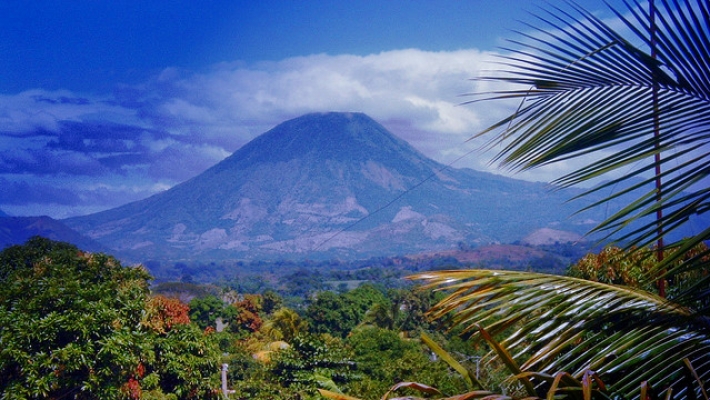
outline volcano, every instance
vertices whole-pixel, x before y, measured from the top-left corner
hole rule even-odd
[[[321,259],[325,258],[360,259],[376,256],[390,256],[454,248],[462,243],[469,245],[516,241],[541,228],[584,233],[590,228],[590,215],[570,217],[581,205],[565,203],[572,195],[565,191],[551,191],[546,185],[508,178],[469,169],[449,168],[425,156],[365,114],[330,112],[305,115],[282,123],[248,143],[228,157],[196,177],[149,198],[99,213],[63,220],[67,225],[129,259]]]

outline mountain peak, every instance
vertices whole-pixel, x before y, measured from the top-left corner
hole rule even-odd
[[[350,112],[325,112],[323,113],[311,113],[283,122],[250,142],[229,157],[243,160],[277,162],[306,157],[319,160],[330,159],[353,161],[362,161],[370,159],[384,153],[384,157],[390,157],[403,150],[419,153],[406,142],[391,134],[387,129],[365,114]]]
[[[100,213],[66,220],[68,225],[132,258],[258,258],[262,259],[323,257],[364,258],[374,255],[394,255],[456,247],[460,242],[473,243],[507,242],[520,239],[522,234],[555,223],[572,227],[576,221],[562,221],[574,211],[563,204],[566,197],[558,192],[552,194],[543,186],[470,170],[444,169],[442,165],[426,157],[364,113],[327,112],[310,114],[286,121],[256,138],[213,167],[190,180],[149,198]]]

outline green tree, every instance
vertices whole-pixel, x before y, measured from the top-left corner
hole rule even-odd
[[[302,394],[291,398],[308,398],[314,395],[316,388],[321,387],[338,390],[337,386],[343,385],[350,381],[353,377],[351,372],[354,367],[353,363],[350,359],[350,354],[343,344],[341,339],[325,334],[310,334],[306,333],[294,337],[289,348],[277,352],[268,366],[271,376],[275,378],[281,386]]]
[[[262,327],[262,331],[268,336],[275,340],[282,340],[286,342],[289,342],[298,335],[306,331],[308,326],[307,322],[303,319],[293,310],[286,308],[281,308],[274,312],[270,318],[265,321]]]
[[[203,297],[196,297],[189,302],[189,310],[190,319],[204,329],[208,327],[215,327],[216,319],[218,318],[225,317],[229,312],[225,310],[226,306],[222,300],[218,297],[213,295],[208,295]]]
[[[343,294],[338,294],[328,291],[320,292],[307,308],[305,313],[312,333],[328,333],[335,336],[344,337],[363,320],[368,310],[376,303],[388,304],[387,300],[380,290],[371,285],[363,285],[351,291]]]
[[[447,365],[439,361],[432,362],[429,354],[418,341],[403,339],[398,332],[372,327],[365,327],[355,331],[346,339],[346,343],[352,350],[352,359],[357,367],[356,371],[361,375],[361,379],[352,381],[348,387],[348,394],[368,398],[378,398],[390,388],[394,383],[408,381],[436,383],[438,389],[442,392],[452,394],[465,389],[464,380],[459,376],[451,374]]]
[[[189,306],[174,298],[168,298],[161,296],[154,296],[147,300],[143,316],[142,327],[147,328],[148,334],[146,340],[150,347],[150,353],[142,355],[142,362],[139,369],[141,373],[133,377],[143,394],[157,395],[166,394],[174,395],[181,399],[200,399],[213,397],[213,389],[217,387],[216,374],[218,367],[219,353],[216,338],[210,329],[204,330],[191,322],[188,314]]]
[[[180,398],[205,398],[213,387],[210,376],[216,376],[216,348],[187,318],[187,307],[178,302],[162,298],[152,299],[148,297],[148,274],[142,267],[124,267],[115,259],[107,255],[82,252],[72,245],[35,237],[22,246],[14,246],[0,252],[0,392],[3,398],[61,398],[88,399],[139,398],[144,388],[158,395],[166,390]]]
[[[269,315],[283,307],[284,300],[279,294],[272,290],[267,290],[262,293],[262,310],[265,314]]]
[[[435,303],[434,298],[434,293],[430,291],[426,291],[407,289],[390,289],[387,293],[387,298],[376,302],[364,315],[360,326],[373,326],[385,329],[399,331],[408,334],[418,330],[430,328],[430,323],[425,315],[428,309]]]
[[[305,312],[306,317],[311,331],[315,333],[328,333],[336,336],[345,337],[358,322],[355,310],[346,303],[342,296],[329,291],[318,293],[317,297],[311,302]]]
[[[291,398],[298,399],[299,397],[282,386],[278,382],[268,369],[268,365],[254,358],[252,353],[243,348],[237,347],[229,353],[229,356],[224,360],[229,364],[228,375],[230,389],[236,392],[229,398],[236,399],[287,399]]]
[[[354,308],[360,317],[376,303],[387,303],[388,301],[384,293],[372,284],[367,283],[361,285],[354,289],[343,294],[343,298]]]
[[[141,354],[150,352],[146,333],[140,330],[141,314],[148,291],[147,280],[150,276],[141,268],[124,268],[114,259],[106,255],[83,253],[70,244],[54,242],[41,238],[32,238],[23,246],[13,246],[0,253],[0,377],[0,392],[13,398],[118,398],[141,362]]]

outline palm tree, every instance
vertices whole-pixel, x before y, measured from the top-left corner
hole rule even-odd
[[[483,78],[514,84],[522,84],[523,88],[483,94],[486,99],[521,99],[520,107],[512,114],[482,132],[478,137],[499,128],[506,128],[490,142],[504,147],[495,158],[509,168],[522,170],[596,153],[593,162],[557,180],[556,185],[569,186],[622,170],[622,176],[598,186],[589,192],[620,188],[602,202],[645,188],[663,178],[665,182],[660,189],[655,186],[596,228],[615,235],[634,222],[657,216],[657,211],[665,211],[659,221],[646,219],[638,228],[618,238],[641,244],[650,244],[683,225],[691,215],[707,212],[710,205],[710,191],[707,178],[710,168],[710,45],[708,37],[708,3],[700,0],[695,4],[676,2],[669,4],[664,0],[662,12],[643,12],[639,4],[629,8],[632,17],[616,14],[652,53],[648,55],[591,14],[573,5],[584,18],[576,19],[559,8],[547,19],[541,18],[551,29],[537,29],[538,35],[524,34],[528,42],[514,41],[521,46],[503,59],[503,77]],[[710,226],[681,244],[680,253],[710,238]]]
[[[384,329],[388,329],[391,330],[395,328],[395,322],[397,317],[399,304],[391,305],[389,306],[382,303],[375,303],[365,314],[362,321],[357,327],[373,326]]]
[[[544,28],[531,27],[502,60],[502,75],[485,79],[521,87],[480,94],[469,103],[495,99],[516,99],[521,103],[515,112],[479,134],[497,133],[489,144],[503,147],[495,159],[513,170],[525,170],[564,160],[594,158],[591,162],[554,182],[566,187],[621,173],[587,192],[611,191],[603,202],[640,192],[636,199],[594,229],[640,250],[654,244],[670,256],[658,260],[647,276],[648,281],[669,279],[684,271],[705,271],[704,276],[678,297],[668,299],[647,292],[567,277],[530,273],[480,270],[429,272],[413,277],[425,281],[428,288],[451,290],[451,294],[431,311],[435,318],[450,318],[453,325],[463,326],[474,337],[489,340],[494,350],[491,354],[504,360],[533,396],[565,381],[577,387],[581,399],[583,383],[598,379],[596,395],[637,397],[641,389],[650,387],[676,398],[708,397],[704,387],[710,378],[710,311],[706,308],[694,310],[691,306],[710,294],[710,276],[706,250],[683,262],[678,262],[689,250],[710,239],[710,227],[702,227],[694,236],[674,242],[662,241],[692,218],[710,210],[710,49],[710,12],[707,0],[662,0],[661,5],[632,2],[625,13],[613,10],[632,35],[628,40],[595,16],[569,1],[570,12],[557,8],[538,18]],[[505,335],[498,341],[493,335]]]
[[[264,322],[262,329],[269,337],[276,340],[289,342],[300,333],[307,330],[307,322],[300,317],[295,311],[284,307],[275,311],[271,317]]]

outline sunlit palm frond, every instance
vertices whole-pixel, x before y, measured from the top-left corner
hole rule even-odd
[[[560,178],[555,184],[570,186],[618,172],[624,175],[589,191],[613,191],[604,201],[641,191],[639,198],[595,228],[618,239],[644,246],[687,224],[690,219],[710,211],[710,14],[707,1],[658,0],[651,18],[649,5],[635,1],[628,5],[628,13],[614,12],[634,36],[628,40],[592,14],[569,2],[576,16],[558,7],[538,18],[543,28],[530,26],[532,33],[521,33],[522,37],[502,60],[502,75],[482,79],[523,86],[502,92],[482,94],[484,100],[515,98],[521,101],[519,108],[512,114],[482,132],[478,136],[503,129],[490,143],[502,147],[496,159],[513,170],[524,170],[595,153],[599,155],[592,162]],[[710,239],[710,230],[701,229],[698,233],[677,245],[678,249],[689,248]],[[680,250],[666,263],[660,264],[656,272],[663,271],[670,275],[677,272],[667,267],[684,253]],[[660,193],[654,187],[657,178],[663,183]],[[696,264],[694,268],[707,268],[707,264]],[[657,220],[659,210],[663,217]]]
[[[411,278],[425,281],[424,288],[451,291],[449,295],[431,310],[432,318],[448,320],[454,326],[461,326],[475,338],[480,326],[493,335],[507,334],[499,343],[510,352],[522,371],[552,375],[565,371],[580,381],[589,370],[595,371],[609,386],[610,391],[630,397],[639,390],[642,381],[647,381],[661,389],[672,388],[676,398],[687,390],[682,380],[685,370],[683,359],[687,358],[704,381],[710,378],[710,326],[707,321],[690,310],[643,291],[562,276],[493,270],[458,270],[421,273]]]

